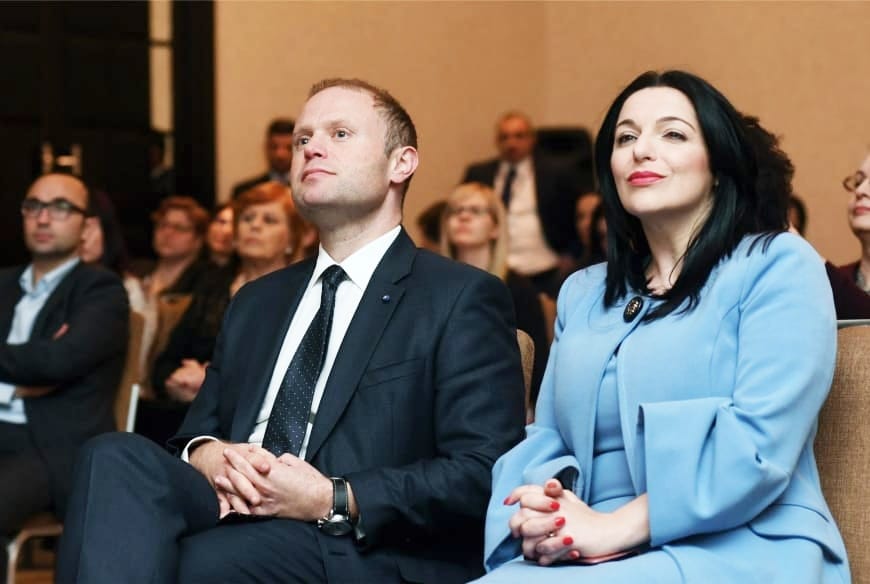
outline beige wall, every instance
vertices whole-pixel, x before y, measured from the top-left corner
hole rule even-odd
[[[681,3],[645,2],[521,3],[516,2],[294,3],[224,0],[217,3],[216,26],[218,181],[221,196],[227,197],[232,182],[262,171],[261,137],[269,118],[298,113],[310,83],[327,76],[358,76],[389,88],[413,115],[421,138],[421,165],[406,204],[406,223],[414,235],[416,213],[455,185],[466,163],[492,155],[492,124],[499,112],[521,107],[541,124],[584,124],[595,130],[607,106],[622,86],[644,69],[673,67],[688,68],[713,82],[742,110],[759,116],[768,128],[783,136],[783,145],[797,166],[795,188],[808,203],[810,218],[809,238],[822,253],[839,263],[857,257],[857,244],[846,227],[844,210],[846,198],[839,181],[858,164],[870,142],[870,75],[866,75],[866,56],[870,54],[870,3],[783,2],[773,3],[733,2]]]

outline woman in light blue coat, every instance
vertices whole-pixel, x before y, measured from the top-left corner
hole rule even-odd
[[[606,116],[596,142],[597,168],[608,221],[608,262],[577,273],[566,282],[559,296],[556,334],[533,423],[525,440],[497,461],[487,519],[484,582],[729,583],[847,583],[849,571],[843,542],[822,494],[812,448],[818,412],[828,393],[835,362],[836,323],[830,288],[819,256],[801,239],[785,232],[787,201],[780,193],[756,192],[757,163],[739,115],[721,94],[701,78],[679,71],[642,74],[619,95]]]

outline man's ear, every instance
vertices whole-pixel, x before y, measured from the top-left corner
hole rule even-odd
[[[415,148],[411,146],[405,146],[395,149],[390,157],[390,179],[391,183],[399,184],[408,181],[415,171],[418,165],[418,154]]]

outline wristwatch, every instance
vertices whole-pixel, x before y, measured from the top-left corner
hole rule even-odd
[[[353,530],[353,524],[350,515],[347,481],[343,478],[337,477],[329,477],[333,484],[333,503],[332,507],[327,515],[317,521],[318,528],[326,534],[333,536],[343,536],[349,533]]]

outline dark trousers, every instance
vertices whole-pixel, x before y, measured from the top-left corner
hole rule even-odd
[[[52,505],[49,471],[46,462],[42,459],[33,442],[27,426],[23,425],[0,422],[0,576],[5,580],[7,559],[6,546],[27,519],[37,513],[50,509]]]
[[[322,534],[314,524],[284,519],[270,519],[233,523],[219,523],[217,498],[208,481],[190,465],[174,457],[149,440],[135,434],[115,433],[94,438],[83,449],[76,466],[73,490],[59,552],[57,572],[57,583],[166,584],[179,583],[394,582],[400,579],[392,559],[377,553],[360,555],[349,537],[332,537]]]

